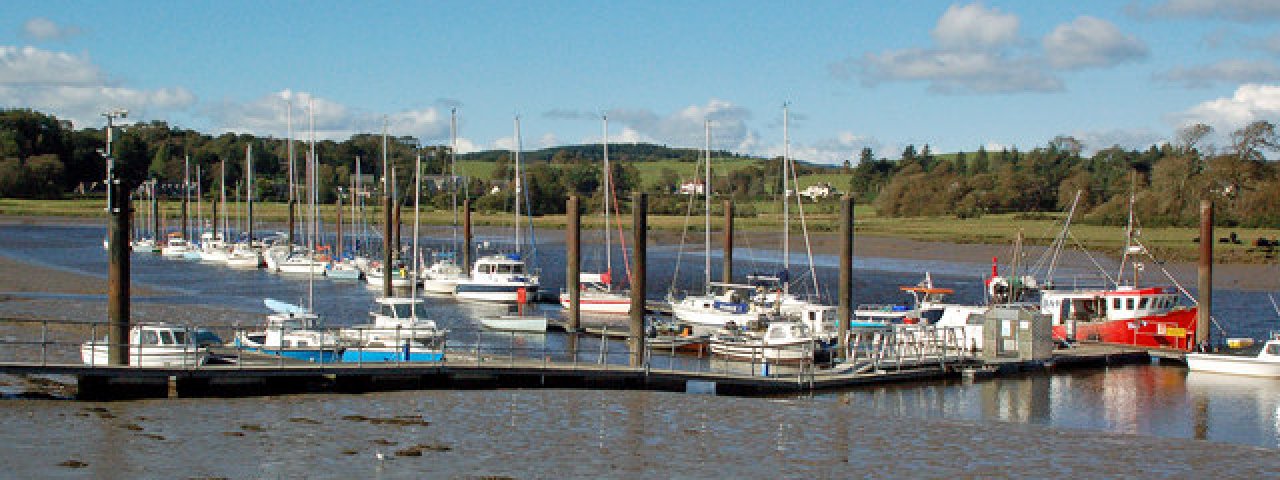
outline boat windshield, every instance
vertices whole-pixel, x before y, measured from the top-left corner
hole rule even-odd
[[[422,303],[415,302],[412,303],[383,304],[382,308],[381,315],[393,318],[410,318],[415,316],[419,318],[424,318],[425,316]]]

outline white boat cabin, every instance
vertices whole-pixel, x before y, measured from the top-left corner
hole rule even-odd
[[[1113,290],[1081,291],[1064,291],[1046,290],[1042,292],[1041,303],[1041,312],[1051,316],[1055,325],[1065,324],[1068,320],[1085,321],[1104,320],[1108,321],[1137,319],[1147,317],[1164,315],[1175,309],[1180,308],[1180,295],[1171,289],[1160,287],[1138,288],[1122,286]]]

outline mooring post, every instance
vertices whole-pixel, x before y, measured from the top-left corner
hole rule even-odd
[[[113,167],[109,166],[108,178],[111,201],[109,203],[109,246],[108,305],[108,365],[128,365],[129,351],[130,309],[130,248],[128,242],[130,201],[121,179],[116,176]],[[115,164],[112,159],[108,159],[109,165]]]
[[[734,215],[734,205],[731,199],[723,200],[724,216],[723,264],[722,275],[722,281],[725,283],[732,283],[733,269],[733,246],[734,224],[733,213]]]
[[[634,193],[632,201],[633,228],[634,246],[631,285],[630,326],[630,365],[634,367],[641,366],[644,360],[644,346],[645,310],[647,263],[647,193]]]
[[[462,265],[464,273],[470,275],[472,260],[473,238],[472,233],[471,210],[471,199],[464,199],[463,204],[463,235],[464,239],[463,246],[463,265]]]
[[[570,334],[576,333],[580,326],[580,262],[581,258],[580,251],[580,219],[579,206],[580,200],[577,195],[572,195],[568,198],[566,211],[567,219],[566,233],[567,253],[566,287],[569,298],[568,324],[567,329]]]
[[[158,198],[158,182],[155,180],[151,180],[150,191],[151,197],[150,210],[151,208],[152,239],[156,249],[160,248],[164,235],[160,230],[160,214]]]
[[[396,198],[394,202],[393,218],[392,223],[393,231],[392,229],[394,251],[393,258],[397,259],[401,259],[401,220],[402,207],[399,198]]]
[[[342,217],[343,213],[342,202],[342,196],[337,194],[335,213],[336,211],[335,227],[336,225],[335,234],[336,240],[335,250],[330,253],[335,260],[340,260],[343,250],[343,228]]]
[[[1204,351],[1209,347],[1211,315],[1212,294],[1213,244],[1215,240],[1213,222],[1214,213],[1212,200],[1205,199],[1200,202],[1200,258],[1198,270],[1198,314],[1195,332],[1195,339],[1199,350]]]
[[[838,347],[837,358],[842,361],[847,359],[848,347],[848,334],[852,319],[853,308],[852,301],[852,285],[854,225],[854,199],[846,194],[841,200],[840,227],[840,261],[838,303]]]

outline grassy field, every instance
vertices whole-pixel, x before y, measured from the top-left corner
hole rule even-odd
[[[1029,245],[1048,245],[1059,232],[1062,214],[999,214],[970,219],[947,217],[888,218],[878,216],[870,205],[858,205],[855,210],[856,229],[859,234],[953,243],[1010,244],[1020,231]],[[0,199],[0,215],[22,217],[66,217],[99,218],[103,215],[103,200],[28,200]],[[1198,246],[1191,240],[1199,234],[1195,228],[1143,228],[1140,239],[1160,258],[1171,260],[1186,260],[1195,258]],[[1274,238],[1280,236],[1280,229],[1251,229],[1218,227],[1216,235],[1223,238],[1235,232],[1243,244],[1215,244],[1215,256],[1219,261],[1238,263],[1258,263],[1274,261],[1252,251],[1251,242],[1258,237]],[[1123,244],[1123,227],[1076,224],[1072,226],[1073,237],[1088,248],[1111,252],[1117,251]],[[757,202],[750,205],[759,213],[736,219],[736,227],[743,230],[768,231],[780,229],[782,221],[777,202]],[[805,205],[805,211],[810,232],[835,232],[838,228],[838,216],[834,202]],[[286,206],[279,203],[255,203],[255,215],[260,221],[282,223],[287,219]],[[686,224],[683,215],[652,215],[648,221],[652,229],[679,230]],[[474,213],[472,223],[478,226],[509,226],[510,214]],[[448,210],[433,210],[422,213],[423,222],[428,225],[448,225],[453,219]],[[161,202],[161,211],[167,225],[174,225],[180,211],[180,202]],[[555,229],[564,228],[565,217],[557,215],[535,217],[535,226]],[[599,228],[603,218],[593,215],[582,217],[584,228]],[[321,207],[321,214],[331,225],[334,217],[334,206]],[[381,217],[375,207],[367,214],[375,224]],[[402,221],[407,224],[412,221],[411,213],[404,212]],[[700,230],[701,222],[691,222],[691,228]],[[232,205],[232,211],[243,211],[243,205]],[[792,221],[792,229],[799,230],[799,222]],[[631,221],[623,218],[625,226]]]

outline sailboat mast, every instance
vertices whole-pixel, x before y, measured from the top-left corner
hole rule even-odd
[[[608,126],[607,115],[603,115],[603,150],[604,172],[603,196],[604,198],[604,212],[605,254],[606,259],[605,268],[605,273],[609,275],[609,282],[606,283],[611,287],[612,282],[611,273],[612,264],[611,259],[610,206],[610,197],[612,196],[611,179],[611,171],[608,148]]]
[[[417,277],[420,270],[419,235],[419,231],[420,219],[419,214],[421,187],[421,154],[419,153],[415,158],[415,187],[414,210],[413,245],[413,257],[411,269],[414,273],[411,283],[411,294],[410,298],[416,299],[417,285],[418,284]],[[411,303],[411,318],[416,320],[416,306]]]
[[[252,142],[246,146],[246,190],[247,212],[247,222],[248,242],[251,250],[253,246],[254,236],[253,201],[254,194],[253,189],[253,179]]]
[[[190,191],[189,168],[189,157],[185,156],[184,157],[183,199],[182,204],[182,223],[181,230],[183,238],[190,241],[189,226],[187,207],[189,203]]]
[[[789,173],[789,117],[788,104],[784,102],[783,107],[783,115],[784,153],[782,161],[783,217],[784,221],[783,236],[783,272],[789,272],[790,262],[790,243],[788,183],[790,178]],[[789,285],[790,283],[789,278],[784,281],[782,286],[784,293],[789,293]],[[798,192],[796,192],[797,196],[798,201]]]
[[[457,142],[457,117],[456,108],[451,108],[450,135],[451,139],[450,148],[450,184],[453,219],[452,232],[452,243],[455,259],[458,252],[458,227],[457,182],[456,160]]]
[[[290,99],[287,102],[287,145],[288,167],[288,194],[287,198],[288,218],[288,226],[289,230],[286,237],[288,246],[291,249],[294,242],[294,211],[296,203],[296,178],[294,170],[295,159],[293,134],[292,127],[292,103]]]
[[[520,199],[522,189],[520,167],[520,153],[522,149],[520,126],[519,116],[517,115],[514,122],[515,128],[515,141],[516,147],[513,155],[514,159],[514,202],[515,248],[517,254],[521,253],[520,220],[521,204]]]
[[[314,106],[313,101],[308,101],[308,117],[310,132],[310,141],[307,165],[307,187],[310,210],[310,227],[308,234],[308,312],[313,312],[314,282],[315,259],[314,259],[316,236],[315,228],[317,224],[316,213],[316,170],[314,115]]]
[[[202,190],[201,179],[202,171],[201,167],[197,163],[196,170],[196,198],[197,202],[196,211],[197,212],[196,219],[195,238],[200,238],[204,230],[204,227],[202,211]]]
[[[707,293],[710,293],[711,271],[710,246],[710,207],[711,183],[710,179],[711,143],[711,139],[710,120],[704,120],[705,140],[705,173],[703,182],[704,187],[704,283]]]

